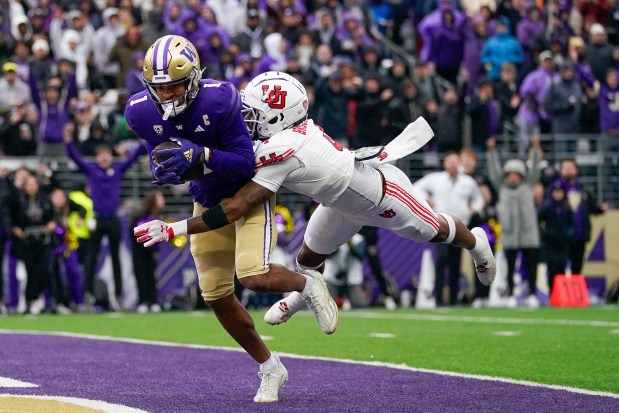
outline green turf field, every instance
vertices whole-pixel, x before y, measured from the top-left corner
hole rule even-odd
[[[263,311],[252,312],[258,330],[272,350],[290,353],[360,360],[402,363],[414,367],[495,376],[619,393],[619,306],[607,306],[584,309],[492,310],[451,309],[440,311],[419,311],[403,309],[392,312],[380,310],[341,312],[339,328],[333,336],[323,335],[310,312],[302,312],[284,325],[271,328],[262,321]],[[13,316],[0,318],[0,329],[60,331],[195,344],[238,347],[227,335],[209,311],[197,312],[175,312],[156,314],[86,314],[67,316]],[[376,333],[395,336],[390,338],[371,336]]]

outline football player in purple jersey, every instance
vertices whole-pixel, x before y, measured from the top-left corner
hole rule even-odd
[[[194,217],[206,213],[215,224],[225,222],[218,230],[190,236],[191,252],[196,265],[202,296],[228,333],[260,364],[261,385],[253,401],[258,402],[273,402],[278,400],[278,390],[288,378],[288,373],[277,355],[270,352],[256,331],[251,316],[234,295],[234,276],[235,272],[242,285],[256,292],[281,292],[298,291],[312,309],[323,331],[329,334],[338,326],[337,306],[329,294],[321,275],[314,271],[293,272],[282,266],[269,263],[276,240],[276,226],[274,222],[274,197],[259,203],[235,223],[229,225],[219,203],[232,197],[254,174],[254,154],[252,141],[242,115],[242,103],[239,93],[231,83],[201,78],[200,62],[195,47],[184,37],[170,35],[158,39],[146,52],[143,74],[147,89],[132,96],[127,104],[125,113],[129,127],[147,143],[155,185],[184,183],[182,177],[190,170],[203,169],[203,175],[190,181],[189,189],[194,201]],[[153,160],[155,147],[171,138],[180,145],[176,149],[157,149],[157,159],[167,158],[157,165]],[[186,228],[176,228],[176,233],[187,232]],[[178,225],[186,225],[186,221],[180,221]]]

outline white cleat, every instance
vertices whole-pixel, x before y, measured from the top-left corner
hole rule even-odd
[[[479,227],[475,227],[470,231],[474,234],[476,241],[482,243],[483,249],[482,257],[479,261],[475,260],[475,264],[477,276],[481,283],[486,286],[491,285],[495,278],[496,274],[496,262],[485,231]]]
[[[297,312],[303,309],[307,308],[305,301],[299,292],[294,291],[284,298],[280,300],[271,306],[264,316],[264,321],[270,325],[278,325],[286,322]]]
[[[288,379],[288,374],[287,370],[280,360],[277,354],[273,353],[273,356],[277,362],[277,367],[270,370],[263,370],[261,366],[258,374],[261,379],[261,384],[253,400],[259,403],[267,403],[276,402],[279,400],[278,393],[280,388],[284,387],[285,383]]]
[[[308,295],[303,297],[309,309],[313,311],[316,319],[322,331],[326,334],[332,334],[336,330],[338,323],[338,307],[329,292],[325,281],[321,274],[317,271],[313,270],[302,270],[300,272],[313,278],[314,282],[311,290]]]

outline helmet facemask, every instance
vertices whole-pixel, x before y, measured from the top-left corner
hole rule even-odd
[[[241,91],[242,103],[242,113],[247,128],[250,135],[253,140],[264,140],[271,136],[275,132],[272,132],[266,136],[268,127],[264,124],[268,124],[269,119],[266,112],[258,107],[254,106],[246,101],[243,91]]]
[[[164,121],[170,117],[174,117],[179,115],[184,112],[189,105],[195,98],[199,90],[197,86],[196,77],[198,77],[199,72],[194,68],[189,71],[186,76],[183,77],[174,81],[162,83],[152,82],[148,82],[145,78],[144,80],[153,101],[158,109],[162,113]],[[157,93],[156,88],[164,86],[174,86],[181,83],[185,84],[185,93],[180,97],[174,97],[168,100],[162,100]]]

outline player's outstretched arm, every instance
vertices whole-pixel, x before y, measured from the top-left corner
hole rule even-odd
[[[205,211],[202,215],[185,220],[172,223],[156,220],[151,221],[134,228],[134,234],[139,242],[143,243],[146,248],[158,242],[167,241],[176,236],[206,232],[220,228],[238,220],[244,216],[252,209],[258,205],[269,200],[273,196],[274,192],[254,182],[250,181],[241,188],[231,200],[219,204]]]

